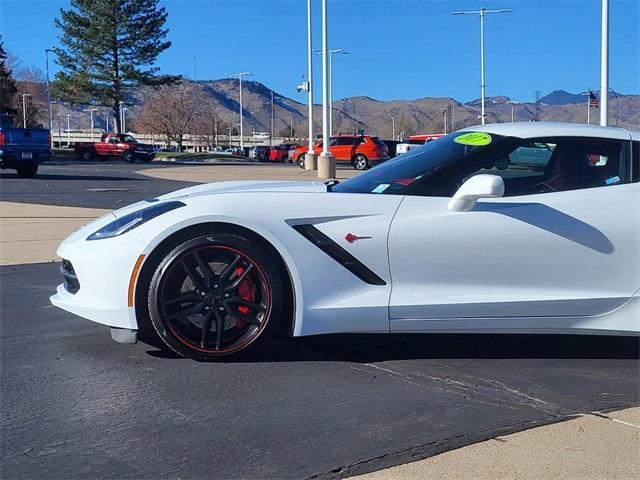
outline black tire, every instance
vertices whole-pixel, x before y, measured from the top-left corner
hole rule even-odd
[[[352,161],[352,164],[355,170],[365,170],[371,167],[368,160],[366,156],[362,154],[358,154],[356,155],[355,155]]]
[[[283,294],[284,286],[279,270],[267,251],[254,241],[237,234],[223,233],[212,233],[207,235],[199,234],[179,244],[158,265],[149,285],[148,298],[149,315],[154,328],[165,344],[179,355],[200,360],[246,356],[254,352],[278,329],[285,300]]]
[[[21,165],[16,167],[17,175],[22,178],[33,178],[37,174],[38,168],[38,163],[27,163],[29,164]]]
[[[505,157],[501,157],[496,161],[495,166],[498,170],[504,170],[508,168],[510,164],[510,160],[509,159]]]
[[[299,167],[303,169],[305,169],[305,155],[307,154],[302,154],[298,156],[296,162]]]
[[[154,156],[152,155],[146,155],[142,157],[142,159],[143,163],[147,163],[151,162],[154,158]]]
[[[87,148],[86,148],[82,150],[80,156],[83,161],[89,161],[93,160],[93,154],[91,150]]]
[[[125,162],[129,163],[133,163],[135,159],[134,156],[133,152],[130,150],[126,150],[122,153],[122,157]]]

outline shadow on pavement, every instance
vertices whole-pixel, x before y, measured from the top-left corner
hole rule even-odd
[[[329,335],[278,340],[267,343],[261,351],[248,358],[217,360],[224,363],[250,362],[339,361],[361,363],[371,363],[394,360],[427,359],[589,359],[640,359],[640,337],[628,337],[568,335],[452,334],[335,334]],[[164,349],[158,340],[144,341],[160,350],[146,352],[154,357],[167,358],[180,358]]]

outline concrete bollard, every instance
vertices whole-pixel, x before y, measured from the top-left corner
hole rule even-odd
[[[323,179],[334,179],[336,176],[336,169],[335,158],[331,152],[325,153],[321,153],[318,160],[318,178]]]
[[[307,152],[305,155],[305,170],[309,171],[316,170],[317,170],[317,156],[315,153],[311,152]]]

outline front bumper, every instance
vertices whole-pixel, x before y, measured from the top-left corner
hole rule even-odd
[[[134,307],[128,307],[128,293],[131,276],[137,260],[145,247],[142,243],[126,235],[109,239],[90,241],[85,240],[86,236],[91,233],[90,229],[82,229],[82,234],[74,233],[60,245],[57,255],[71,263],[80,288],[73,293],[75,289],[63,284],[58,285],[56,294],[49,298],[52,304],[71,313],[101,324],[124,329],[137,330],[138,326]]]

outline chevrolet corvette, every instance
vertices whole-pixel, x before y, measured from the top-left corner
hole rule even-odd
[[[278,331],[298,336],[347,332],[390,333],[402,332],[529,333],[570,333],[637,336],[640,332],[640,133],[619,128],[553,123],[509,123],[488,125],[457,131],[388,161],[346,181],[221,182],[190,187],[114,211],[72,233],[58,248],[64,280],[50,302],[72,313],[110,327],[114,341],[134,343],[140,329],[148,328],[177,354],[198,359],[244,355],[265,344],[264,340]]]

